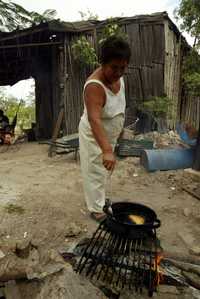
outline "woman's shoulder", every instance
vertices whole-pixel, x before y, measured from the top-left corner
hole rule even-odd
[[[91,74],[87,79],[84,86],[84,90],[86,87],[86,86],[90,85],[94,85],[92,84],[99,86],[101,86],[105,91],[105,86],[103,82],[102,82],[100,77],[98,73],[98,70],[97,70]]]

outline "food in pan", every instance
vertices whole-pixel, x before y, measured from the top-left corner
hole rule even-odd
[[[145,219],[141,216],[130,214],[128,217],[130,221],[131,221],[136,224],[141,224],[139,225],[144,224],[145,220]]]

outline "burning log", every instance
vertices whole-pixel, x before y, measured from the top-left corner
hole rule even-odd
[[[200,266],[188,263],[178,261],[171,259],[167,259],[165,258],[164,260],[170,263],[180,269],[187,272],[191,272],[196,274],[200,276]]]
[[[197,289],[200,289],[200,266],[198,265],[184,262],[175,260],[171,258],[162,257],[164,258],[161,260],[161,264],[159,265],[161,273],[164,274],[160,277],[162,277],[161,284],[168,284],[178,286],[187,286],[191,285],[193,287]]]

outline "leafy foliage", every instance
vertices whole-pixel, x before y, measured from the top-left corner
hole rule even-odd
[[[185,59],[183,65],[183,77],[185,85],[188,91],[195,96],[200,94],[200,57],[197,51],[193,48]]]
[[[139,104],[139,109],[152,115],[153,118],[164,118],[168,115],[170,111],[170,107],[172,104],[172,100],[170,99],[166,96],[161,97],[157,97],[155,96],[145,101],[141,104]]]
[[[176,17],[177,19],[181,19],[181,29],[185,30],[187,32],[193,37],[195,37],[195,45],[200,45],[200,1],[198,0],[181,0],[179,6],[175,11]]]
[[[55,17],[57,13],[55,10],[49,9],[45,10],[44,13],[40,14],[34,11],[30,12],[24,8],[20,5],[10,1],[6,0],[0,0],[0,30],[3,31],[10,31],[14,30],[18,28],[25,28],[30,26],[34,24],[38,24],[43,21],[49,21],[55,18]]]
[[[199,95],[200,91],[200,73],[195,72],[197,73],[187,74],[185,76],[185,84],[186,84],[188,89],[190,92],[190,94],[197,95]]]
[[[74,58],[83,66],[85,65],[94,66],[98,65],[98,61],[95,49],[94,48],[90,42],[83,36],[80,37],[80,38],[75,41],[72,45],[72,49]],[[125,33],[122,32],[120,27],[119,26],[113,18],[109,18],[111,19],[108,19],[108,23],[104,28],[100,38],[98,42],[99,46],[105,40],[109,37],[115,35],[120,36],[125,38],[126,37]],[[92,15],[88,9],[88,14],[85,14],[81,12],[79,12],[81,15],[83,20],[89,13],[89,18],[86,20],[93,20],[98,18],[97,14],[96,16]]]
[[[189,73],[200,72],[200,57],[196,49],[194,48],[192,49],[191,49],[187,56],[185,58],[183,66],[183,71]]]
[[[97,14],[93,14],[88,8],[86,12],[79,11],[79,13],[81,17],[82,20],[98,20],[98,16]]]
[[[122,30],[115,20],[114,18],[110,18],[106,21],[108,21],[107,25],[104,28],[102,33],[101,38],[99,41],[99,45],[100,44],[106,40],[108,38],[115,35],[115,36],[119,36],[125,38],[127,38],[127,36]]]
[[[86,38],[85,36],[81,36],[77,41],[73,43],[72,48],[74,59],[78,61],[81,65],[88,65],[93,66],[97,65],[97,56],[94,48]]]
[[[198,53],[198,50],[200,46],[200,0],[181,0],[179,6],[176,10],[176,17],[181,20],[181,28],[190,34],[195,39],[193,47],[185,59],[183,65],[183,77],[186,88],[190,93],[195,96],[200,94],[200,57]]]
[[[21,103],[18,114],[18,118],[17,125],[20,130],[22,130],[26,128],[30,128],[32,122],[35,122],[35,107],[33,95],[32,91],[31,89],[29,97],[28,95],[28,102],[26,98],[26,100],[22,100]],[[2,87],[0,90],[0,107],[8,117],[11,123],[15,116],[18,109],[19,104],[19,100],[16,98],[12,96],[6,95],[4,90]]]

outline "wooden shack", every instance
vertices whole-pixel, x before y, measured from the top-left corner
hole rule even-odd
[[[108,21],[100,21],[65,22],[53,21],[26,29],[6,33],[0,32],[0,85],[12,85],[23,79],[27,79],[31,77],[35,79],[36,107],[36,121],[38,136],[42,138],[50,138],[60,109],[60,103],[64,102],[64,115],[63,130],[65,134],[77,132],[79,120],[83,110],[82,89],[89,70],[81,67],[75,60],[72,53],[72,43],[82,35],[87,37],[97,50],[98,46],[98,38]],[[178,120],[190,120],[198,126],[200,106],[197,100],[194,105],[193,99],[187,99],[186,94],[182,87],[181,74],[182,61],[188,46],[186,42],[175,25],[169,18],[166,12],[149,15],[143,15],[126,18],[116,18],[115,21],[127,35],[131,46],[132,56],[128,69],[125,75],[126,91],[126,124],[130,124],[133,120],[136,112],[136,102],[147,100],[154,96],[162,96],[166,95],[174,101],[172,106],[174,118],[169,120],[169,124],[172,128]],[[193,112],[188,115],[187,110],[188,105],[193,105]]]

